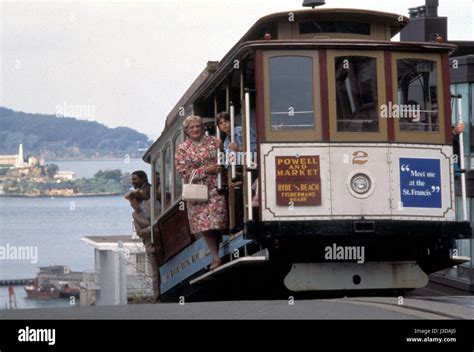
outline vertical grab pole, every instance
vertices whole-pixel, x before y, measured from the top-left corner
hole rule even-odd
[[[232,103],[231,104],[230,97],[230,81],[228,78],[226,85],[226,111],[229,112],[229,108]]]
[[[222,175],[221,170],[217,175],[217,189],[220,190],[222,189]],[[219,149],[217,149],[217,164],[220,165],[221,165],[221,150]],[[220,135],[220,131],[217,125],[216,128],[216,136],[219,141],[221,137]]]
[[[220,171],[217,175],[217,188],[218,190],[222,190],[222,171]],[[217,116],[217,97],[218,96],[214,95],[214,111],[215,119]],[[217,164],[220,165],[221,165],[221,157],[220,159],[221,153],[220,149],[217,149]],[[216,125],[216,136],[219,141],[221,136],[220,134],[220,130],[217,124]]]
[[[467,211],[466,188],[466,183],[464,167],[464,150],[463,137],[463,133],[459,133],[459,143],[460,151],[458,156],[459,160],[461,175],[461,191],[463,211],[463,220],[468,221]],[[459,94],[456,98],[457,106],[457,111],[458,123],[462,121],[462,98]]]
[[[250,94],[247,88],[245,92],[245,105],[246,137],[246,155],[247,177],[247,196],[248,220],[253,220],[252,199],[252,176],[251,171],[248,171],[252,166],[251,150],[250,129]]]
[[[235,110],[233,105],[231,103],[230,108],[230,139],[231,143],[235,143],[234,126],[235,128]],[[231,166],[231,176],[233,180],[236,178],[236,160],[237,156],[235,152],[231,152],[233,156]]]
[[[150,202],[150,222],[151,243],[154,244],[154,229],[153,229],[155,221],[156,213],[155,215],[156,193],[156,160],[152,160],[151,170],[152,174],[151,177],[152,183],[149,202]]]

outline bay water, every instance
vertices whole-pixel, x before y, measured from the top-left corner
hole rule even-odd
[[[90,197],[50,198],[0,197],[0,247],[9,248],[27,247],[31,249],[29,258],[21,260],[6,257],[0,260],[0,279],[27,279],[36,277],[39,267],[53,265],[67,265],[74,271],[94,271],[94,249],[80,239],[86,236],[131,235],[132,231],[132,210],[128,202],[121,196],[96,196]],[[80,161],[52,162],[59,165],[61,170],[67,170],[76,172],[78,177],[90,177],[96,172],[100,170],[120,168],[123,172],[130,172],[141,168],[149,174],[149,166],[140,160],[136,159],[126,163],[119,161]],[[69,302],[62,300],[45,301],[26,299],[26,294],[22,286],[16,286],[15,290],[18,308],[35,308],[49,306],[68,306]],[[0,310],[5,309],[8,299],[8,286],[0,287]]]

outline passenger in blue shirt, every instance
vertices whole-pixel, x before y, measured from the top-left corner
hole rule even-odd
[[[230,115],[226,112],[222,112],[217,115],[217,123],[219,128],[222,132],[226,134],[226,138],[224,141],[223,148],[227,157],[230,152],[245,152],[245,148],[243,147],[242,126],[235,126],[234,131],[234,143],[231,143],[231,139],[230,132],[231,128],[230,123]],[[256,134],[254,130],[250,127],[250,152],[255,153],[257,148],[256,139]]]
[[[225,133],[226,137],[223,144],[223,148],[226,158],[225,168],[230,164],[229,160],[232,152],[236,152],[236,165],[239,166],[243,165],[246,161],[245,155],[246,149],[243,147],[242,126],[234,126],[234,143],[231,143],[230,131],[231,133],[230,115],[226,112],[222,112],[217,115],[217,124],[221,132]],[[243,191],[241,187],[242,183],[241,178],[241,169],[240,166],[237,170],[237,175],[228,186],[234,190],[235,202],[235,222],[236,226],[229,231],[232,233],[238,233],[243,227]],[[252,161],[256,162],[256,156],[255,154],[257,150],[256,135],[255,131],[250,127],[250,148]]]

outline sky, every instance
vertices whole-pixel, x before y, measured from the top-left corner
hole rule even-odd
[[[111,127],[124,126],[136,129],[154,139],[160,135],[166,116],[209,61],[219,61],[259,18],[275,12],[301,9],[302,0],[215,0],[155,1],[138,2],[124,1],[91,1],[87,2],[67,1],[0,1],[0,105],[18,111],[61,115],[96,121]],[[474,40],[474,0],[440,0],[439,15],[448,17],[449,40]],[[326,0],[326,8],[360,8],[408,15],[407,8],[424,5],[424,0]]]

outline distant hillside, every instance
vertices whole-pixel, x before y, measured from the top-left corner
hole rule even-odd
[[[58,117],[53,115],[29,114],[0,107],[0,154],[17,154],[19,143],[23,143],[25,154],[39,156],[45,159],[117,158],[122,158],[127,154],[131,157],[142,157],[143,151],[138,151],[138,147],[142,149],[147,147],[152,143],[146,135],[125,127],[109,128],[97,122],[78,120],[74,118]]]

